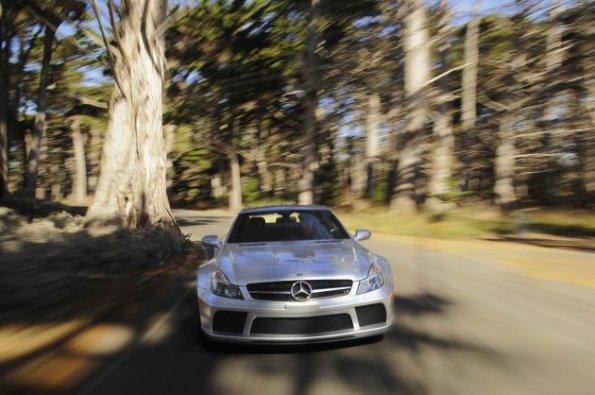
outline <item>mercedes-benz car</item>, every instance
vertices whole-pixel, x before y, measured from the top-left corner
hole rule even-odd
[[[365,249],[359,242],[370,238],[371,232],[358,229],[353,237],[328,208],[321,206],[276,206],[245,209],[239,213],[223,241],[216,236],[205,236],[202,240],[203,246],[213,249],[212,258],[198,269],[196,290],[200,331],[205,340],[220,342],[281,343],[323,342],[384,335],[391,327],[394,290],[393,276],[388,260]]]

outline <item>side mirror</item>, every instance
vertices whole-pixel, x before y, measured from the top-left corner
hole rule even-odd
[[[371,235],[371,233],[369,230],[361,229],[357,229],[355,234],[353,238],[357,241],[361,241],[365,240],[370,239]]]
[[[222,244],[222,243],[216,235],[210,235],[203,237],[201,240],[201,242],[204,246],[216,248],[221,248]]]

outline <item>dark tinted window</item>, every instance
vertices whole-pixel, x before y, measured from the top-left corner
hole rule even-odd
[[[349,237],[332,213],[326,210],[275,210],[268,212],[262,212],[250,214],[241,214],[235,224],[230,235],[229,243],[264,242],[306,240],[322,240],[345,239]]]

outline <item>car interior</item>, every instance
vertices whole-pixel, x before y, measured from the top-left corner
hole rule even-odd
[[[342,239],[350,237],[345,232],[332,217],[319,211],[307,211],[300,212],[289,211],[285,212],[276,212],[252,214],[247,214],[240,216],[237,223],[232,232],[229,243],[246,243],[303,240],[323,240]]]

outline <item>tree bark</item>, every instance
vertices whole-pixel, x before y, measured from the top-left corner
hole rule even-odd
[[[8,110],[7,112],[8,100],[6,78],[6,72],[4,64],[0,64],[0,198],[4,197],[8,192],[8,133],[7,120]]]
[[[548,30],[546,42],[545,69],[546,74],[544,80],[544,85],[550,84],[552,80],[559,80],[560,77],[556,75],[564,60],[563,38],[564,26],[555,19],[563,12],[562,4],[558,1],[554,1],[553,7],[551,13],[552,25]],[[550,132],[551,126],[555,123],[559,107],[556,103],[556,96],[565,92],[555,92],[546,100],[543,113],[539,120],[541,124],[540,128],[543,132],[543,137],[541,140],[541,151],[544,153],[550,153],[552,148],[556,143],[552,141],[554,137]],[[549,203],[553,202],[556,194],[553,173],[555,166],[554,160],[550,157],[546,155],[541,166],[545,183],[545,200]]]
[[[53,26],[46,25],[45,30],[43,56],[41,68],[36,116],[35,117],[31,146],[29,150],[25,187],[25,194],[32,199],[36,194],[37,181],[40,163],[40,153],[41,143],[46,131],[47,88],[49,76],[51,59],[53,52],[53,46],[55,35],[55,31],[58,27],[59,23]]]
[[[263,137],[263,128],[261,124],[257,124],[255,141],[253,147],[257,172],[259,181],[259,191],[267,195],[271,193],[273,186],[273,179],[272,174],[269,170],[268,162],[265,153],[265,140]]]
[[[476,15],[467,25],[467,27],[464,44],[464,51],[465,65],[462,75],[462,91],[461,102],[462,131],[463,147],[462,157],[463,167],[463,175],[462,190],[468,190],[471,174],[471,159],[469,151],[470,149],[470,137],[475,127],[477,115],[476,112],[476,99],[478,64],[478,48],[480,17]]]
[[[447,200],[447,196],[451,191],[451,183],[453,159],[453,153],[455,142],[452,124],[452,106],[448,97],[450,92],[447,80],[443,78],[439,80],[435,100],[435,107],[433,123],[433,147],[431,157],[431,175],[429,181],[429,197],[427,204],[433,215],[442,216],[451,205]],[[448,66],[448,53],[450,49],[449,36],[449,26],[451,16],[448,11],[448,0],[441,0],[440,5],[443,15],[439,23],[440,46],[438,55],[441,67],[445,70]]]
[[[8,112],[9,100],[8,96],[9,72],[9,65],[11,46],[8,31],[10,22],[10,15],[3,1],[0,4],[0,199],[8,194],[8,153],[9,149],[8,126]]]
[[[85,140],[80,127],[80,120],[75,117],[71,124],[71,134],[73,146],[74,160],[74,166],[75,170],[73,178],[72,198],[75,203],[79,204],[84,202],[87,196],[87,173],[85,151]]]
[[[175,135],[176,125],[172,124],[167,124],[163,126],[164,138],[165,152],[167,160],[166,173],[166,187],[169,192],[173,186],[173,177],[175,172],[174,167],[174,162],[172,158],[172,154],[174,146],[174,141]]]
[[[374,92],[368,95],[368,110],[366,120],[366,185],[364,197],[369,198],[371,197],[375,186],[375,166],[378,159],[378,145],[380,121],[381,114],[380,113],[380,98],[379,94]]]
[[[314,175],[317,165],[317,143],[316,139],[317,135],[318,83],[318,61],[316,52],[318,39],[319,15],[319,6],[320,0],[310,0],[307,31],[305,60],[303,74],[306,86],[304,104],[305,116],[303,133],[305,143],[303,151],[302,178],[299,183],[299,187],[298,204],[314,204]]]
[[[49,176],[49,170],[47,165],[48,151],[48,142],[47,135],[43,134],[38,152],[38,158],[40,165],[38,169],[37,180],[34,193],[34,198],[40,200],[44,200],[51,196],[47,191]],[[29,157],[31,154],[31,146],[28,151]],[[33,140],[33,132],[31,135],[31,143]]]
[[[595,138],[591,135],[587,134],[583,134],[580,143],[582,150],[583,157],[581,162],[582,166],[581,170],[582,182],[585,193],[585,203],[587,203],[595,201]]]
[[[239,161],[237,152],[233,149],[229,154],[230,167],[231,175],[231,188],[229,198],[229,206],[230,210],[235,211],[239,211],[242,207],[242,201],[241,178],[241,174]]]
[[[56,164],[51,166],[50,170],[49,170],[51,182],[50,192],[51,200],[58,201],[63,199],[62,188],[62,179],[63,174],[60,170],[60,166]]]
[[[405,50],[405,91],[407,107],[406,131],[398,139],[398,149],[397,180],[391,205],[391,211],[410,213],[416,211],[417,205],[417,196],[415,184],[416,179],[419,175],[422,151],[422,146],[426,114],[425,86],[429,78],[429,36],[426,13],[426,5],[424,0],[407,0],[405,3],[407,7],[407,11],[404,22],[405,28],[404,46]]]
[[[90,140],[87,149],[89,160],[89,168],[88,187],[89,193],[94,194],[97,188],[97,185],[100,168],[102,138],[100,130],[92,126],[90,130]]]
[[[445,200],[446,196],[451,190],[450,183],[452,175],[453,152],[454,146],[454,137],[451,116],[452,116],[450,107],[448,103],[442,103],[439,107],[434,116],[434,126],[433,130],[434,138],[434,145],[432,155],[432,171],[430,179],[429,190],[430,197],[428,204],[431,211],[435,214],[442,214],[448,206]]]
[[[583,156],[581,174],[582,172],[582,180],[583,188],[586,194],[585,199],[587,203],[595,201],[595,133],[593,131],[582,134],[580,143]],[[590,115],[590,125],[591,131],[595,126],[595,105],[592,99],[595,95],[595,79],[593,76],[589,79],[585,78],[585,83],[587,87],[586,91],[587,97],[582,100],[583,104]]]
[[[494,187],[495,203],[499,205],[503,210],[510,210],[516,201],[514,186],[515,156],[516,154],[513,130],[513,122],[512,115],[508,112],[504,112],[501,116],[499,128],[498,132],[499,142],[496,152],[495,165],[495,183]]]
[[[110,104],[108,128],[105,137],[99,178],[95,198],[88,211],[86,221],[88,227],[95,231],[104,232],[122,226],[127,228],[158,227],[179,232],[171,211],[166,192],[166,159],[162,126],[162,96],[165,68],[164,39],[163,34],[165,29],[167,0],[130,0],[121,4],[121,19],[118,25],[111,28],[117,32],[117,50],[113,66],[116,84]]]

